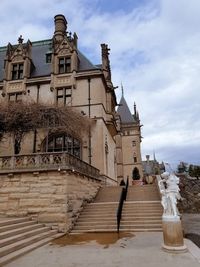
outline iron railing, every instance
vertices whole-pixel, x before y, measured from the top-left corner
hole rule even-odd
[[[67,153],[57,152],[51,152],[49,153],[38,153],[23,155],[8,156],[4,156],[0,157],[0,172],[12,171],[29,170],[59,170],[70,169],[73,171],[77,171],[82,173],[96,178],[100,177],[99,170],[78,158],[74,156]]]
[[[118,206],[117,213],[117,231],[119,234],[120,225],[122,214],[124,201],[126,201],[127,193],[128,192],[129,180],[127,176],[126,185],[122,187],[121,193]]]

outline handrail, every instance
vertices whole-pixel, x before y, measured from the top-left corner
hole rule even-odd
[[[117,212],[117,232],[119,233],[120,224],[121,220],[123,207],[124,201],[126,201],[127,194],[129,183],[129,181],[128,176],[126,182],[125,188],[123,185],[119,201]]]

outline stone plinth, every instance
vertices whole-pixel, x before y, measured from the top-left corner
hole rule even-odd
[[[186,252],[187,250],[186,246],[184,244],[182,227],[181,222],[179,217],[174,217],[170,218],[163,218],[162,224],[163,228],[163,235],[164,243],[162,246],[163,250],[170,252]]]

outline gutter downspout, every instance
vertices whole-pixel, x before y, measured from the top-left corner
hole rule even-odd
[[[36,147],[37,135],[37,131],[35,128],[34,132],[34,136],[33,147],[33,153],[36,153]],[[38,84],[37,87],[37,95],[36,102],[38,105],[39,102],[39,98],[40,84]]]
[[[91,80],[88,76],[88,115],[90,119],[91,117],[91,90],[90,86]],[[88,134],[89,141],[88,139],[89,143],[88,150],[89,163],[91,166],[91,160],[92,156],[91,149],[91,125],[89,127],[89,136]]]

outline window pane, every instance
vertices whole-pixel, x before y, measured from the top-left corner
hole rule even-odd
[[[22,79],[23,77],[23,70],[20,70],[18,73],[18,79]]]
[[[62,146],[63,142],[63,136],[59,136],[61,137],[56,137],[55,140],[55,150],[58,151],[62,151],[63,144]]]
[[[23,70],[23,64],[19,64],[19,70]]]
[[[66,58],[66,64],[70,64],[71,63],[71,59],[70,58]]]
[[[48,53],[50,54],[46,54],[46,63],[51,63],[51,60],[52,54]]]
[[[64,58],[60,58],[59,61],[59,65],[64,65]]]
[[[12,80],[16,80],[17,78],[17,71],[13,71],[12,74]]]
[[[63,96],[63,89],[57,89],[57,95],[59,96]]]
[[[54,140],[50,140],[48,144],[48,152],[50,152],[54,151]]]
[[[17,71],[18,67],[17,68],[17,64],[13,64],[13,71]]]

